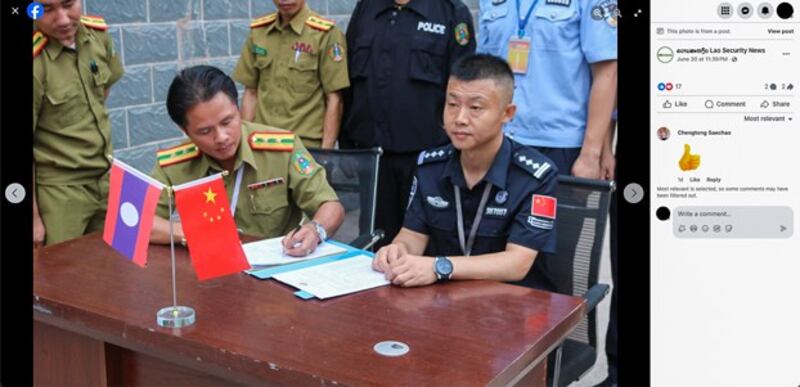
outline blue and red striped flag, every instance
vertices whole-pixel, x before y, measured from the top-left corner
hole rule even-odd
[[[151,229],[159,197],[164,185],[130,166],[116,159],[112,162],[108,201],[103,240],[120,253],[138,265],[144,267],[146,263]]]

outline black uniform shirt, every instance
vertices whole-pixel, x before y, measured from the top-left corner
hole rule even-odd
[[[447,138],[441,127],[444,98],[450,67],[458,58],[475,52],[474,30],[470,10],[459,0],[413,0],[404,6],[395,6],[393,0],[362,0],[357,4],[347,30],[348,62],[352,86],[345,94],[345,112],[340,142],[343,147],[370,147],[378,145],[391,152],[415,152],[447,143]]]
[[[557,201],[555,195],[558,171],[549,159],[534,149],[504,137],[503,143],[490,168],[483,179],[471,190],[467,187],[459,159],[459,151],[449,145],[422,152],[419,157],[417,175],[412,186],[409,200],[410,204],[405,217],[404,227],[429,236],[426,256],[464,256],[459,239],[454,185],[459,188],[462,204],[464,237],[466,241],[475,218],[486,184],[491,184],[490,194],[478,227],[471,255],[479,255],[504,251],[508,241],[544,253],[554,253],[556,244],[555,222]],[[536,287],[552,290],[547,277],[540,266],[535,263],[533,276]]]

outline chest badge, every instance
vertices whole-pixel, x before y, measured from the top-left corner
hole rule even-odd
[[[260,189],[266,187],[273,186],[286,183],[283,177],[278,177],[276,178],[269,179],[249,184],[247,187],[251,190],[255,190]]]
[[[569,7],[571,4],[571,0],[546,0],[546,4],[549,5],[555,5]]]
[[[417,31],[422,31],[436,34],[441,35],[445,35],[445,26],[442,24],[428,22],[420,21],[418,24]]]
[[[449,206],[449,202],[443,199],[442,197],[438,196],[434,197],[428,196],[427,198],[426,196],[426,201],[432,206],[436,208],[443,209],[448,207]]]
[[[507,201],[508,197],[508,192],[503,190],[498,192],[495,197],[495,202],[498,204],[503,204]]]

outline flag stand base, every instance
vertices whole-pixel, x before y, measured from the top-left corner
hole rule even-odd
[[[170,307],[165,307],[159,310],[157,314],[157,322],[159,326],[167,328],[180,328],[194,324],[195,320],[195,312],[193,308],[184,306],[168,306]]]

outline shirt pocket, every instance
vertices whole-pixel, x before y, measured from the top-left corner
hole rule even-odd
[[[350,75],[352,79],[364,79],[368,78],[368,67],[371,51],[371,47],[373,36],[361,36],[356,39],[355,46],[352,50],[352,59],[348,62],[350,66]]]
[[[55,88],[46,92],[46,98],[47,102],[42,112],[41,116],[46,117],[48,121],[52,120],[59,129],[73,124],[80,120],[82,114],[88,113],[86,105],[81,95],[83,89],[79,83],[74,82],[67,85]]]
[[[447,49],[445,40],[447,39],[443,36],[441,38],[421,37],[415,37],[412,42],[410,61],[409,76],[411,79],[433,83],[439,85],[443,84],[444,80],[444,63]]]
[[[531,20],[533,31],[533,40],[532,44],[534,48],[542,50],[555,51],[567,51],[580,44],[579,39],[579,19],[577,16],[577,10],[571,7],[566,7],[558,5],[545,5],[537,8],[534,12],[535,19]]]
[[[503,42],[502,34],[508,27],[508,23],[512,21],[507,20],[508,12],[508,3],[498,6],[491,6],[480,14],[480,31],[478,37],[483,52],[498,52]],[[512,28],[516,31],[516,25]]]
[[[97,71],[92,74],[93,79],[95,87],[95,94],[103,101],[105,97],[105,91],[111,76],[111,70],[105,63],[99,62],[96,63]]]
[[[266,91],[269,87],[271,83],[270,80],[270,75],[272,60],[272,55],[268,56],[257,56],[254,64],[256,71],[258,75],[259,83],[259,87],[261,91]]]
[[[280,233],[284,230],[289,219],[290,212],[290,208],[287,196],[287,190],[280,186],[275,187],[266,187],[250,193],[249,198],[253,225],[262,232],[263,235],[276,235]]]
[[[300,53],[297,61],[292,58],[289,63],[289,72],[288,76],[290,87],[294,92],[303,93],[307,93],[315,91],[320,85],[318,74],[318,58],[317,54]]]
[[[287,191],[279,186],[274,187],[266,187],[258,189],[253,192],[250,192],[251,213],[258,215],[275,215],[288,210],[289,204],[287,196]]]

